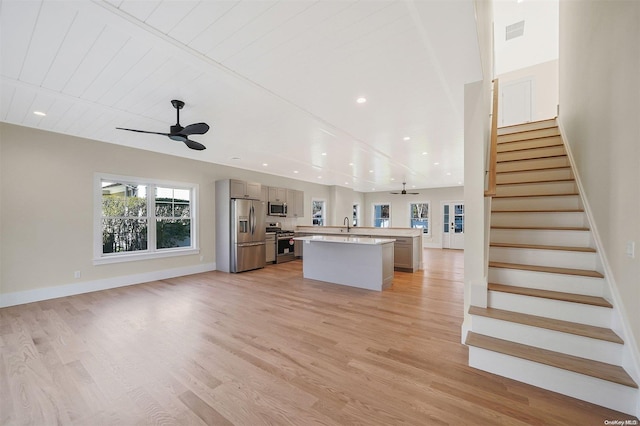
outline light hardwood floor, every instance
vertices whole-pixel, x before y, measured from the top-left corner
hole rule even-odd
[[[426,269],[415,274],[396,272],[392,288],[380,293],[302,279],[302,261],[267,266],[264,270],[235,274],[212,272],[8,308],[0,309],[0,424],[148,425],[217,425],[310,424],[419,425],[603,425],[605,420],[628,419],[632,417],[467,367],[467,348],[459,342],[463,315],[463,255],[462,251],[424,250]]]

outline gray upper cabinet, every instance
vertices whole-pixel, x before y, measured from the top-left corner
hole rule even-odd
[[[269,187],[268,194],[268,201],[272,203],[276,202],[283,203],[287,203],[287,190],[284,188],[273,187]]]
[[[288,189],[287,191],[287,217],[304,217],[304,191],[292,190]]]
[[[260,200],[262,196],[261,184],[259,183],[247,182],[234,179],[230,179],[230,198],[239,198]]]

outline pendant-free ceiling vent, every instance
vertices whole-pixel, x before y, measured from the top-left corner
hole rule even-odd
[[[523,20],[510,25],[506,26],[506,41],[522,36],[523,36],[524,32],[524,27],[525,21]]]

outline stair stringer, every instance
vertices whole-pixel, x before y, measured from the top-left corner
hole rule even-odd
[[[611,301],[613,306],[611,329],[625,341],[621,365],[633,379],[636,383],[640,383],[640,344],[635,339],[630,327],[630,321],[625,309],[608,260],[585,192],[582,184],[580,172],[576,166],[575,160],[566,136],[561,119],[557,117],[557,123],[575,180],[583,207],[592,235],[592,240],[597,251],[600,263],[596,268],[605,276],[604,297]],[[640,417],[640,393],[636,396],[634,416]]]

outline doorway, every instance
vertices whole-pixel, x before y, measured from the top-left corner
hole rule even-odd
[[[533,101],[533,90],[534,80],[532,76],[522,79],[506,83],[503,87],[500,88],[501,93],[499,117],[500,121],[500,127],[524,123],[532,121]]]
[[[452,202],[442,202],[443,222],[442,248],[447,249],[464,249],[464,238],[465,214],[464,203],[461,201],[456,201]]]

